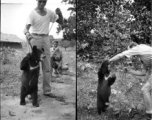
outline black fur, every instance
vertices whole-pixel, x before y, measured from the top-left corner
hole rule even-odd
[[[21,78],[21,88],[20,101],[20,105],[24,105],[26,104],[25,102],[25,98],[29,93],[32,97],[32,103],[34,107],[38,107],[39,105],[37,101],[38,83],[39,71],[40,67],[39,69],[39,63],[44,51],[44,49],[40,50],[41,49],[38,49],[35,45],[32,50],[32,53],[28,53],[26,57],[25,56],[21,62],[20,67],[20,69],[24,71],[23,72]],[[33,67],[33,69],[30,68]]]
[[[101,114],[101,110],[102,112],[106,112],[105,111],[108,106],[108,105],[105,104],[108,103],[109,103],[109,99],[111,92],[111,85],[115,82],[116,76],[115,74],[110,74],[110,71],[108,69],[108,61],[106,60],[104,61],[103,62],[98,72],[98,80],[97,95],[97,108],[98,114]],[[105,76],[108,77],[106,81],[105,79]]]

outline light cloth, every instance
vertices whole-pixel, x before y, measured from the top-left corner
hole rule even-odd
[[[138,45],[129,50],[123,51],[125,52],[120,53],[120,57],[121,55],[125,55],[127,57],[131,57],[135,55],[138,55],[143,63],[145,67],[152,69],[152,47],[151,47],[147,45],[141,44],[139,45]]]
[[[58,18],[58,15],[54,13],[54,12],[50,10],[45,8],[45,9],[47,12],[47,14],[43,16],[39,15],[36,11],[37,10],[33,10],[30,14],[27,20],[27,23],[25,24],[31,24],[31,33],[44,34],[48,34],[49,32],[49,26],[50,22],[54,23]]]
[[[39,49],[45,48],[44,49],[44,53],[46,56],[46,57],[42,63],[43,79],[43,86],[42,84],[43,90],[43,94],[47,94],[51,93],[51,88],[50,84],[51,80],[51,74],[49,73],[52,73],[52,69],[50,65],[51,64],[50,61],[50,44],[51,44],[48,36],[42,36],[44,37],[40,36],[34,36],[33,34],[33,39],[31,41],[32,46],[36,45]]]

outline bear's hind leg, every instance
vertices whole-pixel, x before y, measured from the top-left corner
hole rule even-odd
[[[102,112],[105,112],[106,111],[106,107],[104,107],[106,106],[102,107]]]
[[[102,108],[102,112],[106,112],[106,110],[109,105],[108,106],[109,101],[108,99],[106,103],[105,101]]]
[[[39,105],[37,101],[38,97],[37,93],[37,89],[35,90],[31,93],[32,99],[33,108],[34,107],[39,107]]]
[[[26,95],[26,90],[22,85],[21,89],[20,100],[20,105],[26,105],[25,100],[25,98],[27,94]]]
[[[101,109],[102,111],[101,107],[97,107],[98,114],[100,115],[101,113]]]
[[[103,107],[103,104],[101,100],[97,99],[97,110],[99,115],[100,115]]]
[[[105,105],[106,109],[109,105],[109,96],[106,100]]]

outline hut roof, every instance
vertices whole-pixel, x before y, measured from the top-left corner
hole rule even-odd
[[[20,43],[25,41],[21,39],[17,36],[12,34],[8,34],[0,33],[1,34],[0,38],[1,37],[0,41],[3,42],[13,42]]]

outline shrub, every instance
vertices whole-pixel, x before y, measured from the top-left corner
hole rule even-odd
[[[15,54],[15,50],[12,48],[8,47],[8,48],[4,46],[5,47],[2,47],[0,52],[1,52],[0,56],[0,60],[2,64],[10,64],[11,63],[10,56],[14,56]]]

